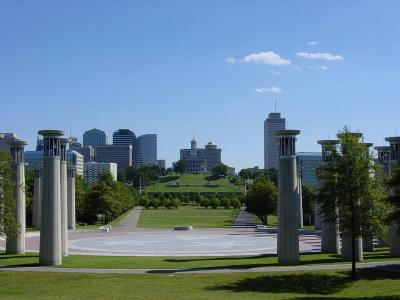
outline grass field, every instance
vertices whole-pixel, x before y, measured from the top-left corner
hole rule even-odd
[[[142,210],[139,218],[138,227],[151,228],[172,228],[177,225],[190,225],[196,228],[218,228],[231,226],[234,222],[239,212],[237,209],[206,209],[196,206],[181,206],[177,209],[163,209],[151,210],[153,209]]]
[[[241,187],[234,187],[230,185],[228,178],[224,178],[214,179],[209,176],[211,175],[203,174],[183,174],[179,175],[169,175],[160,177],[160,182],[153,185],[148,185],[145,189],[146,192],[242,192]],[[215,185],[220,185],[217,187],[207,187],[206,184]],[[167,186],[170,185],[175,185],[179,182],[179,186]]]
[[[358,272],[360,280],[354,282],[350,281],[348,272],[341,271],[287,272],[258,274],[246,273],[218,274],[164,275],[160,274],[143,275],[109,274],[50,273],[16,272],[0,272],[0,291],[1,299],[298,299],[388,299],[400,299],[400,277],[392,273],[376,270],[363,270]]]
[[[276,255],[265,255],[226,257],[136,257],[132,256],[128,257],[98,256],[70,255],[64,258],[62,267],[69,268],[92,268],[115,269],[125,268],[126,269],[178,269],[195,270],[218,268],[251,268],[277,266],[277,260]],[[3,253],[0,256],[0,265],[5,266],[34,266],[39,264],[38,253],[31,253],[23,255],[7,255]],[[301,255],[301,265],[330,264],[344,263],[340,256],[335,255],[315,253],[316,254],[305,254]],[[389,256],[389,252],[387,248],[381,248],[374,251],[364,253],[365,262],[372,262],[400,260],[400,258],[394,258]]]

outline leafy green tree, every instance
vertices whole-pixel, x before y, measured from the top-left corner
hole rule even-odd
[[[26,216],[26,224],[28,225],[32,225],[32,206],[33,202],[34,182],[34,169],[30,168],[25,168],[25,196]]]
[[[208,198],[202,198],[200,201],[200,206],[205,208],[206,209],[210,206],[210,202]]]
[[[213,176],[216,177],[223,177],[227,175],[228,170],[228,166],[222,163],[219,163],[213,167],[211,171]]]
[[[139,205],[147,209],[149,208],[149,199],[147,195],[146,194],[142,194],[139,199]]]
[[[85,216],[86,198],[89,191],[89,186],[83,179],[80,175],[76,175],[75,178],[75,202],[76,216],[77,220],[84,221],[86,220]]]
[[[389,190],[388,196],[386,199],[390,206],[390,212],[387,217],[388,223],[395,223],[399,229],[399,235],[400,233],[400,163],[392,168],[392,173],[386,184]]]
[[[18,236],[19,230],[17,222],[15,216],[15,204],[14,195],[15,183],[13,179],[13,171],[10,164],[11,162],[11,158],[8,152],[0,151],[0,213],[0,234],[4,234],[8,236]]]
[[[240,209],[241,207],[241,203],[237,197],[235,197],[230,200],[231,202],[231,206],[235,209]]]
[[[312,217],[314,213],[314,207],[316,200],[316,192],[314,187],[309,185],[303,185],[302,188],[302,200],[303,216],[304,220],[307,225],[311,225],[312,223]]]
[[[260,176],[255,179],[253,184],[247,193],[245,201],[247,211],[254,214],[258,216],[264,224],[268,225],[268,215],[276,213],[277,203],[277,197],[278,195],[276,186],[272,182],[267,176]]]
[[[372,154],[368,152],[365,144],[360,141],[360,135],[352,133],[345,127],[343,131],[339,134],[339,151],[335,148],[331,149],[333,161],[322,168],[320,173],[322,185],[318,199],[322,204],[321,208],[326,221],[332,222],[338,219],[340,230],[350,235],[352,243],[352,279],[357,279],[356,266],[356,239],[360,236],[368,236],[370,229],[375,223],[378,216],[374,215],[375,208],[378,207],[381,200],[380,194],[377,190],[379,184],[371,175],[375,167],[374,167]],[[334,209],[336,205],[339,209]]]
[[[231,200],[227,197],[226,196],[222,198],[220,202],[221,206],[227,209],[229,209],[231,206]]]
[[[184,173],[185,173],[187,165],[186,161],[182,160],[180,160],[178,161],[173,163],[173,168],[174,172],[183,174]]]
[[[220,200],[216,197],[214,197],[210,199],[209,204],[212,209],[218,209],[218,208],[220,205]]]

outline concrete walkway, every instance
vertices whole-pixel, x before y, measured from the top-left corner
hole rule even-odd
[[[255,228],[256,224],[255,224],[253,215],[247,212],[246,212],[244,207],[242,207],[237,218],[236,219],[234,225],[231,227],[239,229],[242,228]]]
[[[351,270],[351,263],[347,263],[345,264],[312,265],[296,266],[286,266],[251,268],[202,268],[180,269],[100,269],[78,268],[43,267],[39,266],[35,267],[20,267],[0,266],[0,271],[36,272],[67,273],[81,273],[104,274],[202,274],[219,273],[223,274],[230,273],[262,273],[281,272],[304,271],[335,270]],[[385,262],[357,263],[357,269],[376,268],[392,272],[397,272],[400,268],[400,261],[387,261]]]
[[[139,206],[135,206],[129,214],[118,223],[115,227],[120,228],[135,230],[137,228],[137,224],[139,220],[140,214],[142,209],[143,208]]]

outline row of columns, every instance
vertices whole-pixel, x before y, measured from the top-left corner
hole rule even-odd
[[[43,136],[44,142],[43,163],[42,168],[35,169],[34,184],[34,190],[32,210],[32,223],[33,227],[40,228],[40,248],[39,261],[41,265],[60,265],[62,262],[62,256],[68,256],[68,229],[74,229],[76,224],[75,217],[75,169],[67,167],[67,146],[70,140],[61,138],[64,132],[57,130],[43,130],[38,133]],[[18,227],[18,235],[14,236],[7,236],[6,243],[6,252],[12,254],[21,254],[25,253],[25,233],[26,229],[25,218],[25,178],[24,147],[27,143],[23,141],[18,140],[9,142],[15,186],[14,197],[15,201],[15,216]]]

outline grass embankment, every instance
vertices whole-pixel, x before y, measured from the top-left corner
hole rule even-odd
[[[152,209],[142,210],[139,218],[138,227],[151,228],[172,228],[177,225],[190,225],[196,228],[219,228],[232,226],[239,212],[237,209],[207,209],[196,206],[191,206],[181,206],[177,209],[160,209],[154,210]]]
[[[160,274],[144,275],[112,274],[44,273],[22,272],[0,272],[0,293],[2,299],[165,299],[308,299],[351,299],[355,298],[370,299],[400,299],[400,277],[392,273],[376,270],[360,270],[359,275],[360,280],[353,282],[349,279],[349,272],[339,271],[317,271],[286,272],[259,274],[249,273],[217,274],[165,275]]]
[[[232,268],[252,268],[278,266],[276,255],[264,255],[225,257],[131,257],[96,256],[70,255],[64,258],[62,267],[69,268],[91,268],[114,269],[178,269],[195,270],[218,268],[223,268],[227,269]],[[37,266],[39,261],[37,253],[31,253],[24,255],[7,255],[3,253],[0,256],[0,265],[7,266]],[[344,263],[340,256],[336,255],[324,254],[317,253],[315,254],[305,254],[301,255],[301,265],[333,264]],[[389,256],[389,252],[386,247],[381,249],[377,249],[373,252],[368,252],[364,254],[365,262],[379,262],[396,260],[400,260],[400,258],[394,258]]]
[[[178,175],[169,175],[160,177],[159,181],[153,185],[148,185],[145,189],[146,192],[200,192],[223,192],[232,193],[243,192],[241,187],[232,186],[229,181],[229,178],[220,178],[216,179],[209,175],[205,174],[184,174]]]

